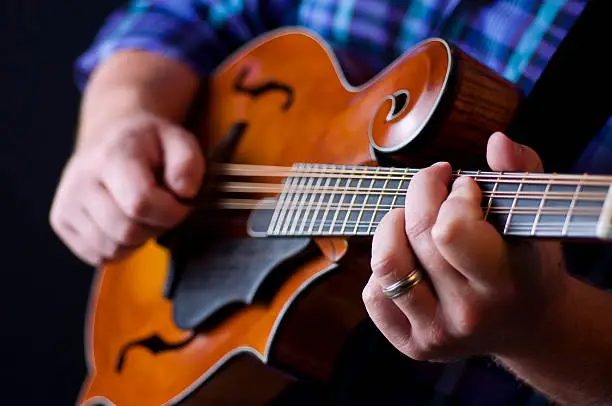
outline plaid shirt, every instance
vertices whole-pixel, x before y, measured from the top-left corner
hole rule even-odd
[[[369,63],[375,69],[380,69],[421,40],[434,36],[445,38],[518,85],[528,93],[584,6],[587,0],[465,0],[168,0],[133,0],[130,4],[110,16],[93,45],[76,63],[77,82],[82,88],[94,67],[117,50],[128,48],[137,48],[157,52],[182,61],[204,77],[234,50],[259,35],[281,26],[298,25],[316,31],[338,52],[349,53]],[[360,364],[348,368],[351,377],[347,384],[349,390],[337,392],[350,405],[372,404],[441,405],[543,405],[545,401],[489,360],[473,359],[444,365],[413,362],[397,355],[371,327],[372,341],[356,350],[354,355]],[[575,170],[612,174],[612,119],[586,150]],[[395,381],[397,375],[384,373],[396,361],[395,370],[401,372],[401,380]],[[375,399],[365,392],[374,385]],[[291,405],[303,404],[293,399]]]

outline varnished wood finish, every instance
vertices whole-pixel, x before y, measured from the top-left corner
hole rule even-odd
[[[272,373],[267,385],[260,382],[267,378],[258,372],[250,382],[242,369],[232,374],[230,365],[218,373],[219,381],[213,382],[217,370],[231,354],[244,349],[293,374],[304,374],[323,380],[329,377],[336,357],[349,331],[366,316],[361,300],[361,291],[369,275],[369,248],[355,249],[342,239],[320,239],[321,255],[295,270],[268,305],[255,305],[233,314],[210,331],[198,333],[178,330],[172,321],[172,303],[163,296],[169,258],[166,249],[151,241],[127,260],[100,268],[92,291],[87,332],[88,376],[78,402],[85,403],[107,399],[113,404],[141,406],[167,404],[184,399],[188,404],[226,405],[262,405],[288,382],[284,375]],[[404,138],[414,136],[401,128],[418,128],[423,124],[427,133],[434,99],[443,93],[449,55],[447,45],[438,39],[428,41],[360,88],[349,87],[327,48],[313,36],[295,30],[268,35],[249,45],[226,61],[212,77],[208,88],[207,103],[198,132],[208,152],[218,146],[237,122],[246,123],[246,130],[230,160],[235,163],[274,165],[290,165],[296,162],[351,164],[373,164],[367,132],[374,118],[374,137],[381,145],[399,146]],[[504,125],[509,111],[496,112],[496,119],[479,121],[466,113],[473,104],[469,114],[484,112],[477,96],[482,93],[487,99],[504,90],[503,85],[492,93],[456,87],[457,83],[471,83],[473,65],[468,62],[455,83],[450,97],[459,93],[462,110],[452,111],[447,107],[442,116],[451,118],[443,133],[451,138],[457,136],[449,128],[460,123],[464,126],[481,126],[474,136],[487,136]],[[120,349],[127,343],[156,334],[168,342],[177,343],[196,335],[187,345],[174,350],[155,353],[135,347],[128,353],[121,374],[114,369]],[[388,126],[380,123],[381,106],[386,96],[400,89],[410,90],[412,107]],[[289,86],[293,93],[293,104],[283,109],[288,100],[286,91],[270,91],[257,95],[235,89],[255,88],[270,81]],[[513,109],[513,96],[497,95],[508,110]],[[248,392],[253,386],[242,386],[245,380],[266,389],[257,394]],[[431,151],[431,146],[421,147],[416,142],[410,152]],[[462,142],[436,139],[460,147]],[[246,72],[243,81],[237,80],[242,72]],[[445,157],[452,162],[455,155]]]
[[[450,161],[454,167],[466,170],[486,168],[486,145],[491,129],[504,129],[508,127],[523,99],[523,95],[517,85],[501,77],[489,68],[459,49],[451,49],[452,60],[447,83],[437,83],[429,96],[431,100],[438,91],[443,91],[436,109],[432,111],[426,126],[418,134],[403,131],[404,121],[415,121],[411,117],[412,111],[385,126],[380,120],[379,116],[388,112],[389,103],[385,104],[376,114],[379,132],[398,133],[388,147],[388,158],[392,159],[389,163],[408,165],[414,168],[423,167],[442,160]],[[443,72],[442,67],[446,67],[442,51],[438,48],[437,58],[428,62],[439,66],[436,77],[440,77]],[[417,115],[421,116],[425,112],[419,111]],[[408,128],[417,128],[414,124]]]

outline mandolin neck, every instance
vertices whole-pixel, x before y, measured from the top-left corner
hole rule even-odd
[[[404,207],[406,190],[417,170],[379,167],[302,164],[293,166],[290,175],[286,177],[281,192],[274,201],[256,211],[251,222],[252,233],[256,236],[372,236],[384,215],[392,209]],[[458,171],[453,173],[453,178],[463,175],[471,176],[480,186],[483,192],[482,206],[484,218],[495,226],[504,236],[585,239],[605,240],[612,239],[612,177],[600,175],[547,174],[475,171]]]

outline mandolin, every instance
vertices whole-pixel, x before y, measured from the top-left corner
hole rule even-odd
[[[193,214],[174,230],[146,244],[127,259],[100,267],[92,286],[86,331],[87,376],[79,397],[79,404],[156,405],[264,405],[295,379],[329,380],[349,334],[367,316],[360,295],[369,275],[369,243],[378,223],[390,209],[403,207],[405,190],[418,168],[444,159],[456,168],[453,176],[471,175],[483,189],[483,214],[508,238],[557,238],[607,243],[612,237],[612,176],[547,173],[500,173],[486,170],[486,143],[491,133],[506,129],[524,98],[518,88],[467,54],[440,38],[431,38],[416,45],[375,76],[359,76],[358,65],[342,64],[327,44],[313,32],[293,28],[268,33],[238,50],[213,73],[194,107],[192,128],[208,155],[209,166],[200,196],[193,201]]]

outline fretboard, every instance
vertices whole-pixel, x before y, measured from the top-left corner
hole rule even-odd
[[[380,221],[389,210],[405,207],[405,196],[410,180],[417,173],[416,169],[305,164],[293,166],[293,173],[284,180],[282,192],[278,197],[267,227],[267,236],[372,236]],[[476,180],[483,192],[482,207],[484,219],[492,223],[502,234],[510,236],[564,238],[585,238],[612,239],[612,177],[597,175],[544,174],[475,171],[466,172],[456,171],[452,176],[467,175]]]

